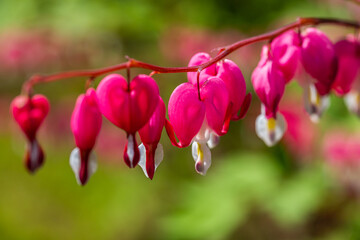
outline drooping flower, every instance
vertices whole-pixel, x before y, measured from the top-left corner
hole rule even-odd
[[[159,165],[163,159],[163,146],[159,143],[163,127],[164,127],[166,110],[165,105],[163,101],[159,95],[157,107],[153,114],[147,123],[139,131],[139,133],[142,143],[139,147],[140,153],[140,158],[139,165],[143,170],[145,174],[148,178],[153,179],[154,174],[156,169]]]
[[[10,108],[11,113],[15,120],[18,124],[25,135],[28,141],[27,147],[27,151],[25,157],[25,165],[28,170],[33,174],[37,169],[43,165],[44,159],[44,155],[43,151],[36,138],[36,135],[39,128],[49,111],[49,103],[46,97],[42,95],[38,94],[31,97],[25,96],[17,96],[12,102]]]
[[[220,78],[212,77],[206,80],[200,87],[200,93],[196,86],[189,82],[179,85],[170,96],[168,108],[169,120],[165,124],[167,132],[173,145],[180,147],[187,147],[193,142],[192,150],[195,163],[195,168],[198,173],[205,175],[211,164],[211,153],[207,145],[212,133],[220,136],[225,134],[227,130],[224,123],[231,118],[231,112],[228,111],[229,101],[229,94],[225,83]],[[176,142],[174,131],[180,141]]]
[[[76,104],[71,119],[71,129],[73,133],[77,147],[71,152],[70,159],[70,164],[75,174],[78,184],[85,185],[92,174],[96,171],[97,165],[95,155],[92,151],[101,128],[102,122],[102,116],[98,104],[98,100],[96,95],[96,91],[92,88],[87,90],[86,94],[81,94],[77,99]]]
[[[222,80],[225,84],[227,88],[229,95],[230,105],[228,111],[230,111],[231,116],[231,120],[238,120],[243,118],[247,112],[251,102],[251,94],[246,95],[246,85],[245,80],[239,67],[232,61],[227,58],[212,65],[200,72],[199,81],[200,86],[210,78],[212,77],[216,77]],[[201,52],[194,55],[191,59],[188,66],[194,66],[203,64],[211,59],[210,55],[206,53]],[[219,141],[219,136],[213,133],[212,133],[209,140],[208,145],[211,148],[215,147]],[[192,72],[188,72],[188,81],[197,87],[197,73]],[[230,124],[227,121],[226,124]]]
[[[339,41],[335,45],[335,49],[336,55],[338,59],[338,69],[337,74],[335,80],[333,84],[333,88],[339,96],[345,96],[345,102],[349,110],[354,113],[360,116],[360,41],[356,39],[356,37],[350,34],[347,38]]]
[[[302,74],[302,79],[299,80],[304,89],[304,94],[305,108],[310,115],[311,119],[316,122],[320,117],[329,104],[328,96],[335,78],[337,70],[337,61],[333,44],[325,34],[319,30],[314,28],[309,28],[302,34],[301,55],[301,62],[303,67],[307,74]]]
[[[301,55],[300,54],[300,38],[299,34],[294,31],[293,29],[282,34],[274,39],[271,44],[271,52],[273,61],[277,66],[279,70],[283,73],[284,78],[287,83],[293,79],[297,71],[299,64]]]
[[[274,63],[268,48],[269,47],[265,45],[262,50],[260,61],[252,74],[252,83],[255,91],[262,103],[261,110],[261,114],[257,117],[255,126],[257,135],[269,146],[272,146],[278,142],[282,137],[286,129],[286,123],[282,115],[278,111],[278,105],[284,93],[285,87],[285,79],[282,73]]]
[[[159,90],[155,81],[147,75],[141,74],[132,79],[130,83],[127,82],[125,78],[118,74],[111,74],[104,78],[97,87],[97,94],[98,96],[100,109],[103,115],[115,125],[127,132],[127,144],[124,150],[124,162],[131,168],[135,167],[138,163],[140,159],[140,155],[135,136],[137,131],[138,131],[147,123],[157,107],[159,94]]]

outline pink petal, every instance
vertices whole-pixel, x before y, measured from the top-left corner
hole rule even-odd
[[[290,30],[276,38],[274,40],[271,44],[271,50],[273,57],[274,62],[282,72],[286,81],[286,83],[293,79],[297,69],[300,58],[300,43],[299,36],[294,30]]]
[[[284,93],[285,87],[285,80],[282,73],[277,68],[270,59],[267,58],[267,54],[265,54],[268,48],[267,46],[264,46],[262,56],[260,61],[258,65],[252,74],[252,83],[255,91],[259,97],[262,103],[265,105],[267,118],[276,118],[276,114],[278,107],[278,105]]]
[[[229,95],[228,90],[225,83],[219,78],[214,77],[207,80],[202,86],[200,91],[202,100],[205,104],[206,110],[206,117],[208,125],[211,129],[215,131],[219,135],[223,135],[221,134],[225,119],[227,109],[229,105]]]
[[[86,94],[81,94],[78,98],[72,115],[71,122],[71,127],[73,134],[75,138],[76,144],[81,150],[89,150],[93,148],[95,144],[96,140],[101,128],[102,122],[102,116],[98,104],[98,100],[96,95],[96,91],[92,88],[87,90]]]
[[[203,123],[205,115],[205,104],[199,100],[196,86],[190,83],[183,83],[176,88],[171,95],[169,101],[168,107],[168,111],[169,119],[173,127],[174,131],[178,138],[182,146],[188,146],[191,142],[194,137],[200,129]]]
[[[301,53],[302,59],[302,63],[305,69],[316,81],[315,85],[320,95],[325,95],[329,93],[332,84],[335,78],[336,73],[337,69],[337,64],[334,47],[332,43],[326,35],[322,32],[314,28],[308,28],[303,35]]]
[[[134,133],[144,126],[148,121],[155,110],[158,102],[159,90],[155,81],[150,77],[146,75],[139,75],[130,82],[130,86],[129,90],[127,82],[121,75],[113,74],[104,78],[100,83],[97,89],[100,109],[104,116],[109,119],[112,123],[130,133]]]
[[[203,64],[211,59],[210,55],[206,53],[202,52],[195,54],[191,59],[188,65],[189,67],[192,66],[197,66]],[[200,86],[202,85],[204,81],[206,81],[209,77],[217,75],[216,74],[216,64],[213,64],[202,71],[200,74],[199,80]],[[197,85],[197,72],[189,72],[187,73],[188,81],[195,85]]]
[[[163,127],[164,127],[166,110],[165,105],[163,101],[159,95],[159,98],[157,106],[157,107],[150,119],[139,131],[139,133],[141,140],[144,144],[149,144],[158,143],[160,139]]]
[[[239,67],[231,60],[226,59],[218,63],[217,68],[217,73],[216,77],[217,77],[224,81],[228,90],[229,96],[232,103],[232,115],[235,116],[240,109],[243,103],[246,93],[246,85],[245,80]]]
[[[18,124],[29,140],[32,141],[35,137],[37,131],[39,127],[47,115],[49,111],[49,103],[46,97],[38,94],[39,95],[35,95],[30,99],[26,96],[19,96],[14,99],[11,104],[10,110],[15,120]]]
[[[337,94],[342,95],[349,93],[356,79],[360,72],[360,54],[356,55],[357,51],[360,51],[360,42],[356,41],[356,39],[352,38],[350,39],[346,39],[339,41],[335,44],[335,50],[338,60],[338,70],[333,86]]]

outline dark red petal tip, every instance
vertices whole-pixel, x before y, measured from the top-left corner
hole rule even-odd
[[[168,119],[165,119],[165,127],[167,134],[168,135],[171,142],[173,146],[175,146],[181,148],[187,147],[189,145],[184,145],[179,141],[178,143],[175,136],[175,133],[173,127]]]
[[[236,121],[239,120],[243,119],[248,111],[252,100],[252,94],[250,93],[248,93],[245,97],[244,101],[240,110],[239,114],[233,117],[232,120]]]
[[[44,161],[44,153],[42,149],[38,143],[36,139],[35,139],[28,144],[28,149],[25,156],[25,166],[30,173],[35,173],[37,169],[38,169],[43,165]]]

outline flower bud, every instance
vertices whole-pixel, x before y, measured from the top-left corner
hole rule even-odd
[[[20,127],[26,137],[28,141],[27,147],[27,151],[25,157],[25,165],[28,170],[33,173],[40,167],[41,167],[44,161],[44,155],[43,151],[36,138],[36,134],[40,126],[49,112],[49,103],[46,97],[42,95],[34,95],[33,97],[21,96],[17,96],[12,102],[10,108],[12,115],[17,123]]]

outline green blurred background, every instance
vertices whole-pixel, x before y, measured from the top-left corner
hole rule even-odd
[[[232,123],[229,132],[212,152],[213,158],[212,166],[204,178],[195,172],[190,148],[177,149],[171,145],[164,132],[162,140],[165,156],[152,181],[146,178],[140,168],[128,169],[121,159],[126,135],[104,119],[103,129],[96,149],[99,163],[98,170],[85,187],[78,187],[68,161],[69,155],[74,146],[69,125],[70,115],[77,95],[83,92],[85,79],[73,79],[36,86],[35,91],[47,95],[51,103],[51,112],[38,136],[47,154],[46,164],[33,176],[27,173],[22,164],[25,141],[19,130],[11,120],[8,112],[10,102],[20,91],[22,83],[33,73],[48,73],[83,68],[97,68],[124,62],[126,55],[161,66],[185,66],[193,54],[199,51],[209,52],[213,49],[274,28],[295,20],[298,16],[335,17],[353,20],[360,15],[355,5],[348,1],[260,0],[247,1],[223,0],[176,1],[158,0],[0,0],[0,156],[0,239],[247,239],[360,239],[360,209],[356,184],[360,177],[347,181],[342,178],[347,172],[330,165],[324,152],[324,141],[331,136],[332,131],[359,136],[359,120],[348,112],[341,98],[331,96],[332,105],[318,125],[311,124],[301,105],[302,89],[294,82],[288,86],[282,104],[284,111],[293,121],[291,133],[275,147],[269,149],[255,135],[254,122],[260,111],[259,101],[255,96],[250,111],[244,120]],[[240,66],[248,83],[259,56],[261,43],[234,52],[230,57]],[[166,103],[172,91],[180,83],[186,81],[186,74],[155,75],[163,98]],[[337,27],[321,27],[334,41],[350,30]],[[132,75],[149,71],[132,70]],[[248,91],[254,91],[249,83]]]

